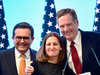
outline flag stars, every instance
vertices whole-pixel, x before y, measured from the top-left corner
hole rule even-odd
[[[0,9],[2,9],[2,5],[0,5]]]
[[[9,49],[9,46],[6,48]]]
[[[4,45],[1,41],[0,48],[4,48]]]
[[[49,27],[52,26],[52,22],[49,21],[49,23],[47,23]]]
[[[45,20],[43,20],[43,24],[45,24]]]
[[[55,25],[56,29],[58,29],[59,28],[58,24]]]
[[[94,26],[93,30],[96,31],[97,30],[97,26]]]
[[[51,3],[50,7],[52,8],[50,9],[54,8],[54,4]]]
[[[6,31],[6,26],[5,25],[2,27],[4,31],[5,29]]]
[[[46,15],[46,11],[44,11],[44,15]]]
[[[42,29],[42,32],[44,32],[44,29]]]
[[[41,36],[40,41],[42,41],[42,37]]]
[[[5,22],[5,20],[7,19],[3,18]]]
[[[53,13],[50,12],[49,16],[50,18],[53,17]]]
[[[97,0],[97,5],[100,4],[100,0]]]
[[[95,17],[94,21],[95,19],[95,22],[98,22],[98,19],[100,19]]]
[[[1,35],[2,39],[6,39],[5,38],[6,35],[3,34]]]
[[[100,9],[96,8],[96,14],[100,12],[99,11]]]
[[[47,2],[46,1],[45,6],[47,6]]]
[[[7,35],[8,37],[7,32],[6,22],[4,21],[6,21],[4,13],[3,5],[3,1],[2,3],[3,0],[0,0],[0,21],[2,21],[0,24],[1,27],[0,32],[1,33],[0,36],[0,50],[6,49],[10,48],[9,47],[8,48],[9,44],[8,38]]]
[[[43,25],[41,31],[42,29],[41,34],[41,38],[40,45],[41,45],[43,40],[46,35],[47,34],[51,32],[55,32],[59,33],[59,27],[60,26],[56,25],[56,12],[54,2],[54,0],[50,0],[50,1],[47,2],[46,0],[45,4],[45,8],[43,13],[44,15],[43,19],[44,21],[42,25]],[[45,30],[42,30],[43,29]]]
[[[49,34],[51,31],[48,30],[46,33]]]

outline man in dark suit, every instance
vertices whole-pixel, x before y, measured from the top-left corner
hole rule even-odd
[[[0,53],[0,75],[19,75],[19,67],[20,63],[19,63],[21,58],[21,54],[23,55],[24,53],[25,57],[24,55],[25,63],[26,65],[30,65],[30,62],[34,60],[35,58],[36,51],[31,49],[30,46],[32,42],[34,39],[33,34],[34,36],[34,31],[33,27],[29,24],[25,22],[20,22],[22,23],[18,23],[17,26],[16,24],[13,30],[13,37],[12,35],[13,42],[15,47],[11,48],[12,49],[5,50],[1,52]],[[25,73],[25,70],[24,71]]]
[[[57,12],[57,22],[59,26],[61,32],[63,36],[62,37],[63,40],[65,45],[66,53],[65,52],[66,56],[65,61],[68,60],[65,72],[69,75],[75,75],[87,73],[90,75],[90,74],[93,75],[100,75],[100,33],[92,32],[85,32],[79,29],[78,28],[79,24],[78,19],[76,13],[73,9],[68,8],[66,9],[62,9]],[[76,63],[78,63],[82,64],[79,66],[82,66],[78,69],[77,70],[78,65],[76,68],[75,65],[76,65],[74,59],[75,56],[76,58],[76,55],[78,55],[79,62],[77,60]],[[72,49],[74,46],[75,51],[76,49],[77,54],[75,53],[75,54],[72,53]],[[72,42],[74,42],[74,45],[72,45]],[[80,70],[80,73],[76,72]],[[72,47],[70,47],[71,45]]]

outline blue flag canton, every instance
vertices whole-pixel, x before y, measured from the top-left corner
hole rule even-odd
[[[100,0],[97,0],[96,2],[95,15],[94,22],[93,31],[98,32],[100,32]]]
[[[0,50],[8,49],[9,47],[8,38],[6,25],[5,21],[4,12],[2,1],[3,0],[0,0]]]
[[[44,15],[42,28],[41,39],[40,46],[44,38],[48,33],[52,32],[56,32],[60,34],[59,29],[59,27],[57,23],[56,22],[56,11],[55,7],[54,2],[53,0],[46,0],[45,4],[45,8]]]

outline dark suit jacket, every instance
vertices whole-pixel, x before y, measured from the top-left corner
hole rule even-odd
[[[10,49],[0,52],[0,75],[18,75],[16,66],[15,55],[15,51],[14,53],[15,49],[14,51],[15,48],[11,48],[13,49]],[[31,49],[30,48],[31,58],[32,62],[35,58],[36,51]]]
[[[100,33],[92,32],[84,32],[80,30],[81,34],[82,49],[82,59],[83,63],[82,64],[82,73],[87,72],[91,72],[91,75],[100,75],[100,66],[99,66],[95,57],[90,47],[90,44],[92,46],[97,57],[100,63]],[[75,75],[73,71],[69,68],[68,64],[67,63],[66,72],[67,74],[70,75]],[[67,45],[66,40],[62,35],[62,37],[65,47],[65,48],[67,51],[66,47],[66,43]],[[66,57],[65,62],[67,58],[67,53],[65,52]]]

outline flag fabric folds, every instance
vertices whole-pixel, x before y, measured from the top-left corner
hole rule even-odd
[[[56,23],[56,11],[55,7],[54,0],[45,0],[45,6],[44,13],[43,22],[42,29],[41,38],[40,45],[41,45],[43,40],[45,36],[46,35],[51,32],[56,32],[60,34],[58,25]]]
[[[3,5],[2,0],[0,0],[0,51],[5,50],[3,49],[8,49],[9,47],[8,37],[7,33],[7,29],[5,19]]]
[[[94,20],[93,31],[98,32],[100,32],[100,0],[96,0],[96,3],[95,14]]]

